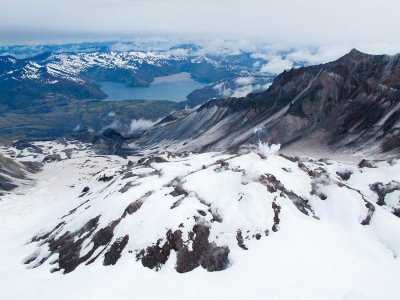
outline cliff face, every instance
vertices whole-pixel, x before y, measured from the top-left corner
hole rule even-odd
[[[353,49],[350,53],[331,63],[289,70],[279,75],[267,91],[256,94],[251,94],[244,98],[234,98],[210,101],[192,113],[166,124],[157,126],[142,137],[137,143],[142,146],[149,146],[162,141],[169,147],[178,147],[188,150],[220,150],[231,147],[236,147],[244,143],[261,141],[279,143],[284,146],[299,140],[308,139],[318,136],[313,142],[326,145],[334,149],[347,149],[377,153],[395,154],[400,152],[400,55],[391,56],[381,55],[377,56],[365,54]]]

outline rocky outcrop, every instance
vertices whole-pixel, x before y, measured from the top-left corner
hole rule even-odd
[[[134,151],[128,147],[127,148],[127,143],[136,139],[141,135],[133,135],[126,137],[116,130],[111,128],[108,128],[99,134],[95,135],[92,139],[92,149],[96,151],[97,153],[107,155],[117,155],[125,157],[134,153]]]
[[[228,256],[230,251],[228,247],[224,246],[220,247],[213,242],[209,243],[210,228],[197,223],[189,234],[189,242],[191,247],[189,248],[188,243],[182,240],[182,231],[178,230],[173,233],[171,231],[167,231],[165,243],[161,246],[161,239],[154,245],[148,247],[140,251],[137,255],[137,259],[142,261],[143,266],[153,269],[159,270],[167,261],[173,249],[176,253],[177,262],[175,267],[177,272],[184,273],[191,271],[197,267],[201,266],[208,271],[220,271],[226,269],[229,264]]]
[[[21,162],[21,163],[0,154],[0,195],[6,192],[9,192],[28,180],[28,176],[30,173],[34,173],[38,172],[41,168],[40,163],[32,162]]]

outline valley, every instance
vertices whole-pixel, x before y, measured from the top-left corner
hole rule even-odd
[[[3,284],[2,294],[8,299],[42,298],[49,299],[105,299],[135,297],[146,299],[263,299],[397,300],[397,279],[400,275],[399,255],[400,251],[400,56],[367,54],[354,49],[333,61],[315,65],[298,65],[279,74],[260,74],[260,64],[248,54],[236,54],[228,57],[180,56],[134,51],[104,51],[45,54],[27,60],[5,57],[1,59],[0,104],[0,280]]]
[[[366,300],[399,300],[400,256],[400,51],[399,0],[329,0],[205,0],[199,1],[177,0],[0,0],[0,300]]]
[[[253,65],[262,59],[252,58],[247,54],[232,55],[227,57],[199,54],[197,48],[193,45],[193,54],[182,56],[169,53],[173,50],[147,51],[114,51],[103,47],[100,51],[55,53],[45,52],[31,57],[17,58],[11,55],[0,56],[0,142],[6,143],[18,139],[26,138],[43,139],[53,138],[74,133],[74,128],[85,128],[96,131],[112,126],[126,132],[132,120],[144,119],[153,122],[166,116],[173,111],[187,107],[192,108],[205,102],[212,98],[225,98],[231,96],[235,89],[242,89],[241,95],[262,89],[262,86],[271,81],[272,75],[256,75],[258,71]],[[108,103],[116,100],[135,100],[135,102]],[[223,84],[227,84],[227,88],[221,88]],[[108,118],[109,113],[114,117]],[[43,120],[38,124],[38,119]]]

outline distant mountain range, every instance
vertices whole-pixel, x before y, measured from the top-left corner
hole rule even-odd
[[[145,52],[131,51],[127,52],[108,51],[104,52],[90,52],[53,54],[48,52],[26,59],[18,59],[12,56],[0,56],[0,105],[11,108],[19,108],[41,100],[50,98],[77,99],[103,99],[107,96],[96,82],[109,81],[123,83],[133,87],[139,87],[148,86],[156,77],[169,75],[184,72],[189,72],[193,79],[207,83],[211,83],[223,80],[230,80],[241,77],[254,75],[257,71],[253,66],[257,59],[245,54],[223,57],[193,56],[186,56],[172,55],[167,52]],[[205,95],[201,93],[196,96],[196,103],[204,102],[209,97],[223,96],[223,93],[218,93],[218,89],[212,89],[212,92]],[[263,81],[270,81],[271,76],[263,73]]]
[[[119,129],[128,129],[132,119],[146,119],[154,122],[173,111],[202,104],[212,98],[226,98],[230,96],[245,96],[248,92],[265,90],[275,75],[260,72],[261,58],[255,57],[250,53],[242,53],[229,55],[199,54],[197,45],[181,45],[170,49],[151,52],[146,51],[112,51],[108,45],[86,48],[82,44],[80,49],[74,47],[43,47],[34,50],[51,50],[55,52],[46,52],[27,58],[17,58],[11,55],[0,56],[0,135],[2,140],[11,140],[23,138],[44,139],[58,137],[71,132],[77,128],[87,128],[97,131],[106,127],[118,125]],[[114,103],[99,101],[107,97],[97,82],[106,81],[122,83],[132,87],[148,86],[156,77],[174,74],[188,71],[193,79],[209,84],[203,88],[195,91],[188,95],[188,100],[179,104],[168,101],[142,101]],[[28,48],[11,48],[7,50],[17,53],[31,53]]]

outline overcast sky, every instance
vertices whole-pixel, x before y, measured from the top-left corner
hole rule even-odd
[[[182,36],[193,38],[217,38],[254,40],[291,46],[367,45],[389,53],[400,52],[400,23],[399,18],[400,0],[56,0],[0,0],[0,44],[20,43],[78,41],[88,39],[124,38],[137,35]]]

